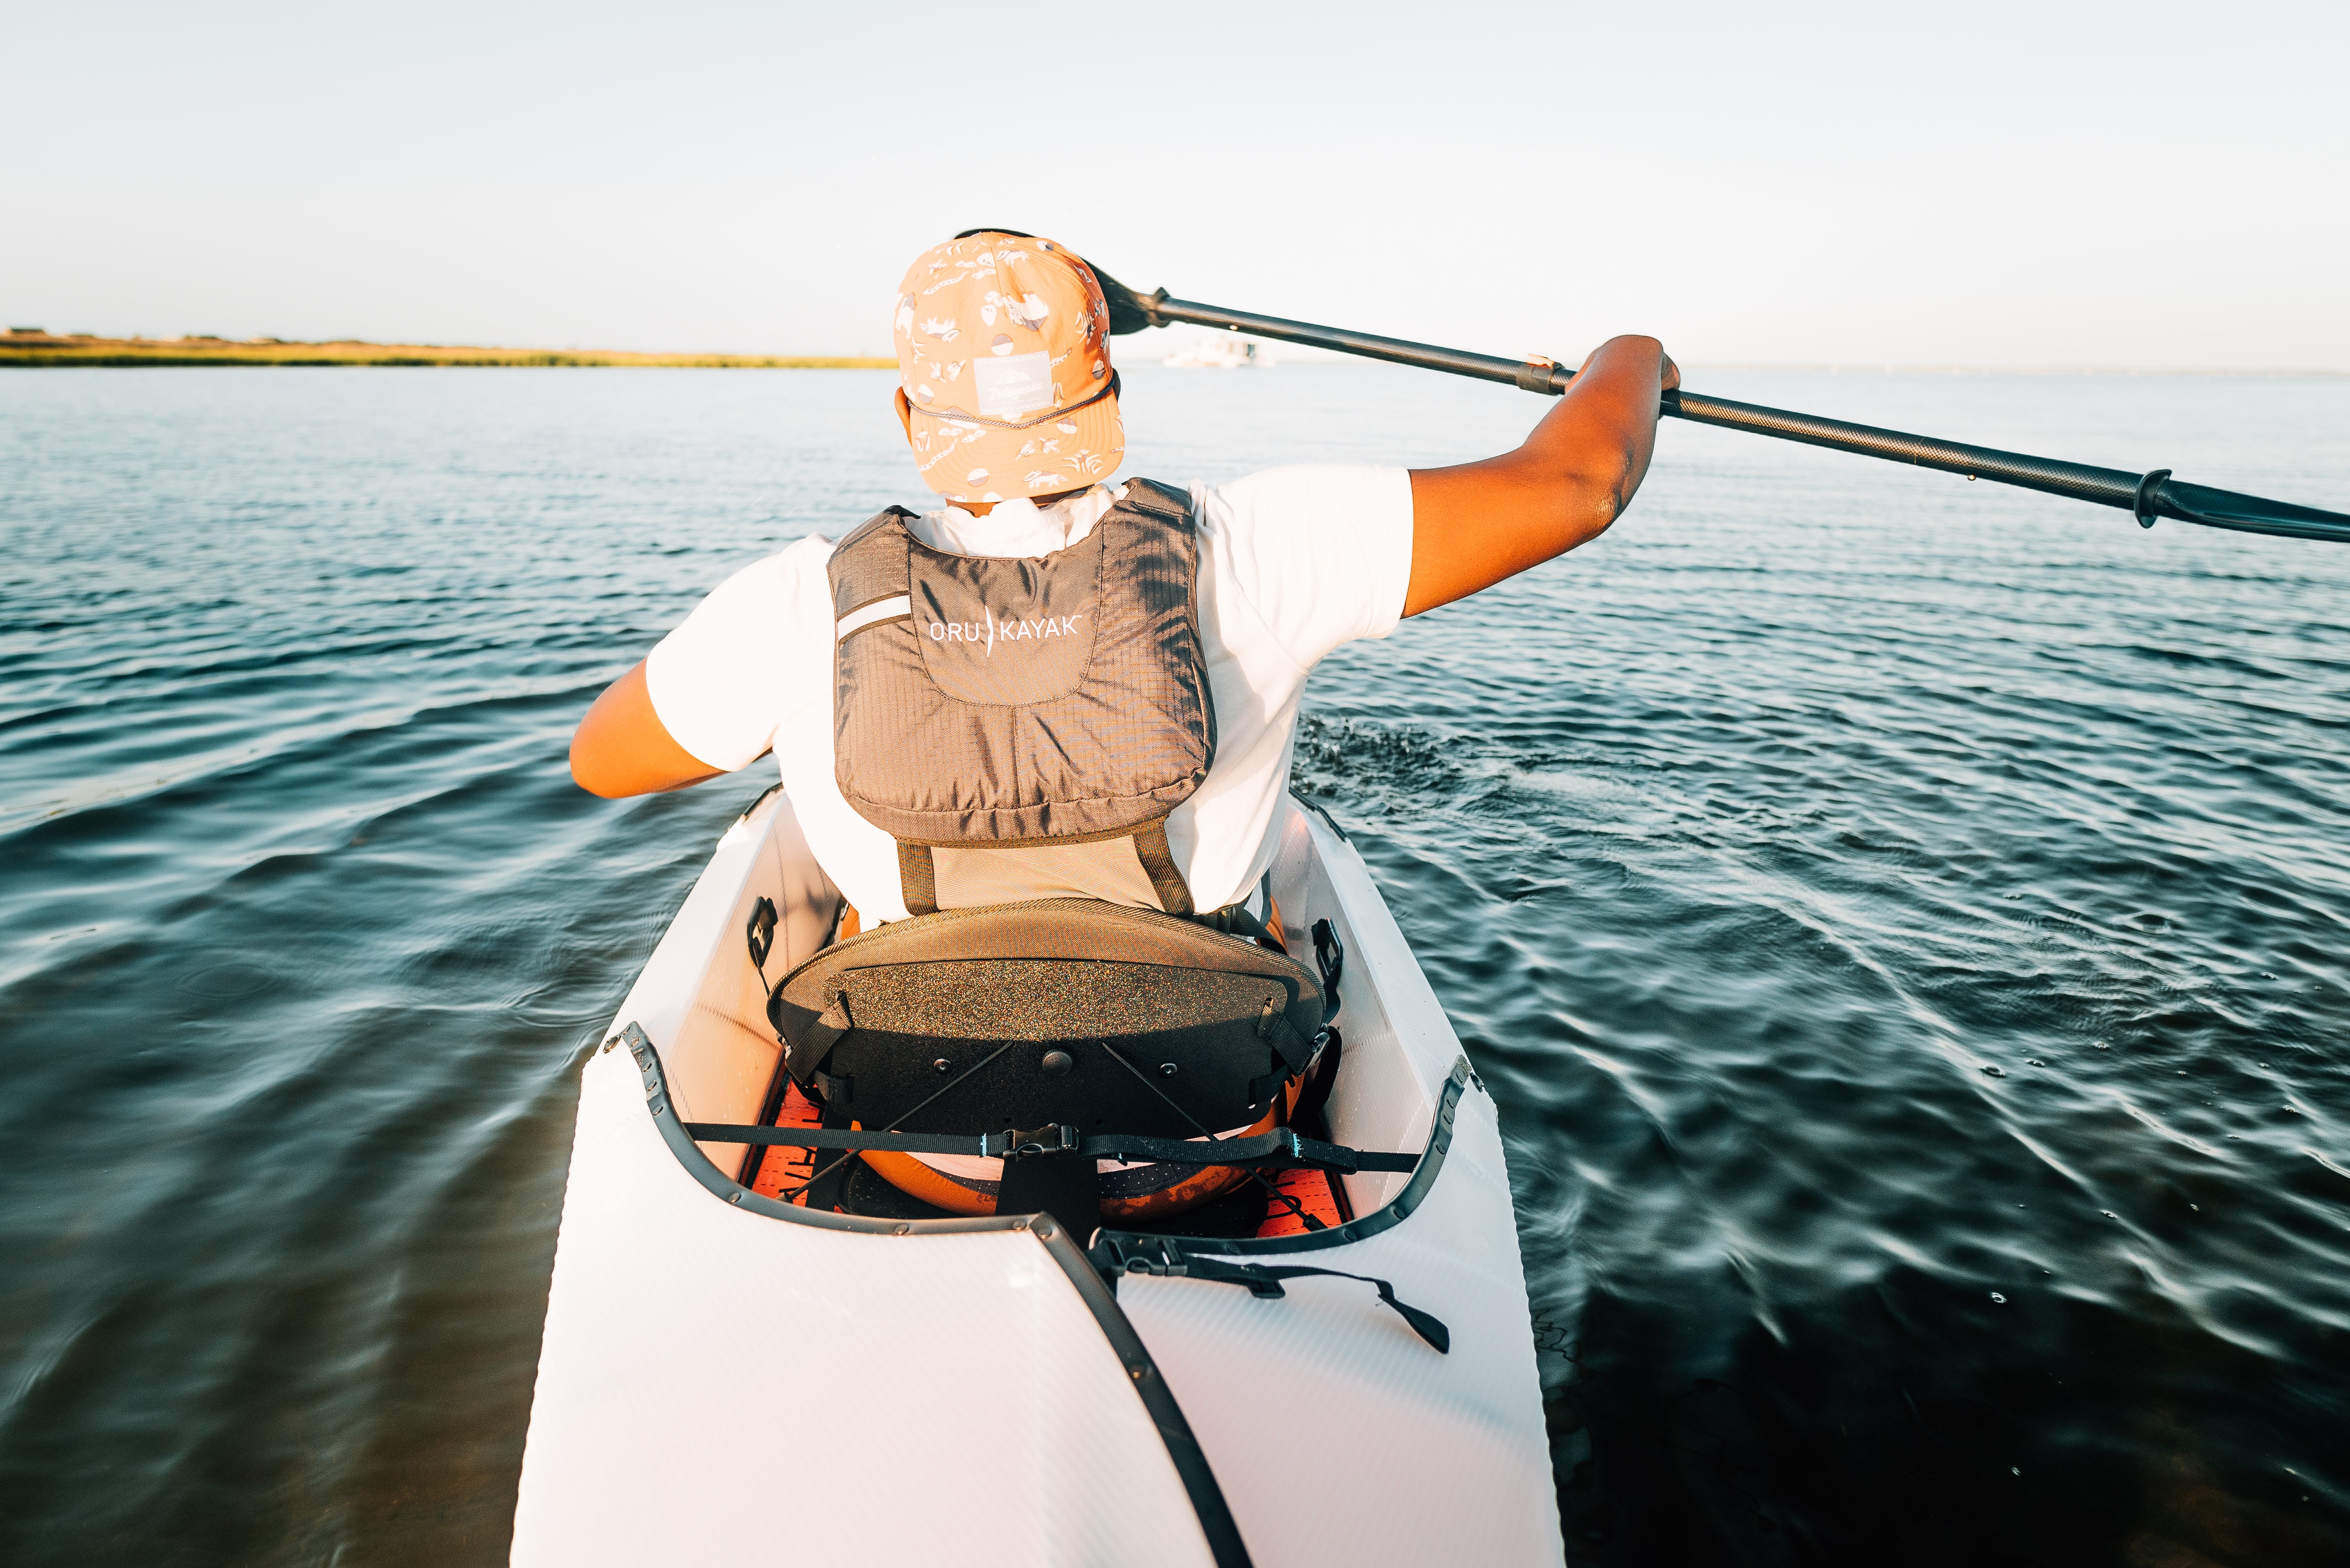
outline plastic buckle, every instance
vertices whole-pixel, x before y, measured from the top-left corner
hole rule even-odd
[[[1113,1247],[1119,1272],[1154,1277],[1183,1277],[1189,1273],[1188,1261],[1179,1249],[1159,1238],[1131,1238],[1126,1245]]]
[[[1076,1153],[1081,1145],[1076,1129],[1073,1125],[1049,1125],[1027,1132],[1008,1128],[1000,1134],[985,1135],[983,1138],[983,1153],[1009,1159]]]

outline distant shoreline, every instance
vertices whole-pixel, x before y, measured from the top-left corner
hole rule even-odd
[[[235,341],[213,337],[116,338],[13,327],[0,334],[0,369],[246,366],[262,367],[463,368],[680,368],[830,369],[894,369],[892,358],[644,353],[615,350],[381,343],[352,339],[302,341],[265,337]],[[2340,378],[2350,372],[2320,369],[2089,367],[1759,362],[1688,363],[1688,370],[1808,371],[1856,376],[2017,376],[2280,378]],[[1349,356],[1312,353],[1282,360],[1284,366],[1305,367],[1321,363],[1362,363]]]
[[[0,336],[0,368],[35,369],[240,366],[264,367],[619,368],[678,368],[855,369],[896,369],[895,358],[655,353],[411,344],[381,344],[359,340],[292,341],[271,338],[233,340],[205,337],[170,339],[108,338],[87,335],[58,335],[18,328]]]
[[[2085,366],[1982,366],[1939,364],[1866,364],[1852,362],[1711,362],[1691,364],[1684,369],[1701,370],[1763,370],[1823,372],[1835,375],[2116,377],[2193,377],[2262,379],[2340,378],[2350,372],[2327,369]]]

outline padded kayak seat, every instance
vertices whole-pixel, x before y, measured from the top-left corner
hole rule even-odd
[[[909,1132],[989,1131],[1060,1123],[1097,1130],[1186,1138],[1245,1125],[1263,1116],[1283,1086],[1309,1063],[1323,1020],[1323,988],[1315,971],[1284,953],[1163,913],[1078,898],[946,911],[892,923],[823,949],[779,982],[768,1003],[795,1080],[836,1116]]]
[[[1282,952],[1165,913],[1086,898],[1054,898],[936,913],[891,923],[826,948],[782,979],[768,1001],[791,1078],[824,1108],[827,1126],[915,1133],[977,1134],[1066,1125],[1085,1136],[1113,1133],[1189,1139],[1276,1121],[1287,1088],[1309,1065],[1324,1026],[1324,985],[1315,971]],[[1025,1212],[1025,1168],[1083,1166],[1089,1185],[1095,1162],[1055,1158],[1005,1162],[1003,1192],[990,1194],[993,1212]],[[1066,1168],[1054,1174],[1055,1211],[1069,1206]],[[907,1162],[867,1157],[886,1177]]]

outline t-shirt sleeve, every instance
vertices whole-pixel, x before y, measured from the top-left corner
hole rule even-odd
[[[811,538],[741,569],[714,589],[653,649],[647,661],[647,687],[656,715],[677,743],[711,767],[730,771],[743,767],[773,747],[776,732],[805,706],[829,696],[798,675],[829,662],[821,656],[835,629],[825,566],[831,545],[822,538]]]
[[[1350,639],[1387,638],[1400,619],[1409,576],[1412,547],[1412,498],[1407,469],[1367,466],[1299,465],[1269,470],[1202,492],[1203,516],[1209,528],[1220,530],[1230,586],[1250,603],[1267,632],[1301,668],[1310,670],[1326,655]]]

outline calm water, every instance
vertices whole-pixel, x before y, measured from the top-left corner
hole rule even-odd
[[[1586,1563],[2341,1563],[2350,1552],[2350,548],[2221,535],[1726,433],[1669,424],[1651,484],[1609,538],[1491,594],[1338,655],[1315,678],[1299,779],[1350,826],[1503,1109],[1544,1356],[1569,1551]],[[598,803],[567,784],[563,745],[584,703],[736,564],[911,495],[881,374],[163,370],[0,377],[0,1557],[16,1563],[496,1563],[505,1549],[582,1056],[757,774],[644,803]],[[1706,374],[1704,390],[2333,504],[2350,505],[2350,381]],[[1263,375],[1134,374],[1135,471],[1183,481],[1298,460],[1447,462],[1513,442],[1537,410],[1523,395],[1377,368],[1291,367]]]

